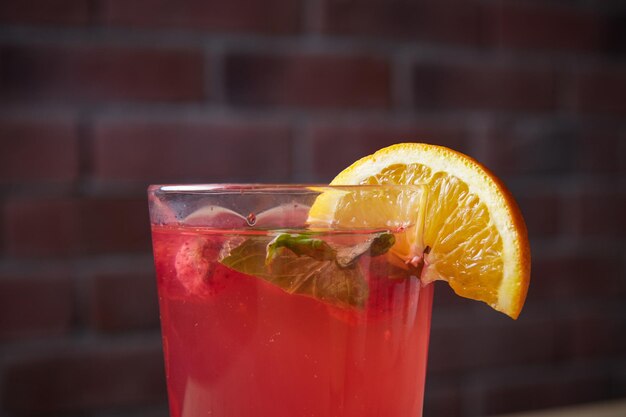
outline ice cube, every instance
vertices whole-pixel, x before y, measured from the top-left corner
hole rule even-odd
[[[175,267],[178,280],[189,293],[200,295],[207,292],[206,285],[208,277],[210,265],[205,252],[209,251],[209,243],[205,238],[199,237],[194,237],[184,241],[177,253],[175,259]]]

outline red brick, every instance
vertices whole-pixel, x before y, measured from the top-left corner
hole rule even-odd
[[[524,380],[520,377],[509,374],[504,378],[473,386],[471,395],[473,401],[480,404],[476,415],[490,415],[563,406],[571,404],[605,400],[611,398],[611,378],[608,372],[595,372],[590,369],[580,369],[576,368],[551,370],[544,366],[540,371],[534,372],[530,375],[524,375]]]
[[[2,387],[2,401],[5,410],[16,415],[33,415],[39,413],[56,413],[85,412],[127,406],[135,407],[152,404],[163,404],[166,400],[165,384],[161,350],[155,342],[154,346],[138,346],[126,345],[119,347],[84,348],[79,347],[69,348],[62,352],[53,352],[16,360],[6,366],[4,374],[4,383]]]
[[[602,256],[585,253],[573,253],[547,257],[540,254],[532,259],[531,283],[527,299],[538,299],[558,301],[564,299],[575,300],[615,300],[624,294],[625,285],[622,278],[622,270],[619,258],[611,255]]]
[[[65,200],[13,200],[5,204],[1,228],[4,232],[4,248],[10,255],[37,256],[55,254],[70,254],[77,249],[75,219],[78,211],[71,201]]]
[[[291,173],[291,133],[287,126],[280,124],[268,124],[245,122],[220,122],[216,123],[200,121],[147,121],[106,120],[97,124],[95,131],[94,160],[96,178],[101,181],[143,183],[166,183],[190,181],[201,182],[250,181],[286,181]]]
[[[561,216],[565,216],[565,211],[560,199],[554,192],[542,191],[521,195],[516,199],[519,205],[527,227],[529,236],[532,240],[541,237],[555,237],[560,234],[562,221]]]
[[[105,199],[88,198],[46,199],[17,198],[7,202],[3,215],[4,246],[9,255],[21,257],[56,256],[71,256],[89,254],[135,252],[149,252],[150,242],[147,202],[143,199],[129,199],[125,198]]]
[[[312,126],[309,133],[313,144],[313,161],[315,177],[328,182],[343,169],[358,159],[386,146],[401,142],[426,142],[450,147],[460,151],[469,152],[469,147],[467,143],[467,134],[461,128],[447,127],[433,127],[414,125],[391,125],[380,123],[363,122],[358,124],[347,125],[329,124],[320,124]]]
[[[460,315],[471,314],[475,305],[476,301],[461,297],[455,294],[446,282],[439,281],[430,285],[435,285],[433,311],[433,316],[438,317],[445,314],[451,314],[449,313]]]
[[[457,381],[438,379],[429,374],[426,382],[423,416],[450,417],[457,417],[462,415],[462,407],[463,401],[460,387]]]
[[[511,175],[548,174],[548,175],[573,173],[578,168],[579,160],[579,139],[580,133],[572,126],[564,125],[524,124],[500,123],[487,133],[488,142],[487,151],[487,165],[499,176]]]
[[[478,6],[469,2],[455,1],[437,1],[431,0],[415,2],[396,0],[326,0],[324,7],[324,32],[336,35],[350,35],[376,37],[386,37],[416,40],[426,40],[461,43],[466,44],[476,44],[481,41],[480,12]]]
[[[232,54],[227,56],[225,66],[226,91],[229,102],[237,105],[260,106],[293,106],[314,108],[327,107],[382,108],[390,107],[390,69],[388,63],[381,59],[368,56],[344,56],[304,53],[284,55]]]
[[[68,275],[56,275],[37,277],[31,276],[0,276],[0,340],[14,340],[67,334],[70,328],[73,314],[72,283]]]
[[[43,25],[60,25],[83,26],[89,24],[90,14],[90,2],[87,0],[21,0],[19,1],[8,1],[0,3],[0,22],[7,24],[13,24],[22,25],[26,24]]]
[[[615,367],[614,374],[615,374],[614,381],[614,391],[617,397],[622,397],[626,396],[626,363],[622,362]]]
[[[448,64],[420,63],[415,66],[413,73],[413,88],[415,105],[421,110],[454,109],[507,111],[524,111],[537,112],[554,110],[556,102],[556,78],[552,71],[544,70],[535,70],[485,63],[467,64]]]
[[[618,129],[607,124],[598,123],[590,127],[580,127],[572,125],[544,124],[516,124],[512,123],[500,123],[488,132],[487,165],[498,175],[561,174],[587,173],[592,174],[619,174],[622,169],[620,159],[623,153],[620,148],[625,135]]]
[[[79,203],[79,210],[78,237],[80,244],[78,250],[87,253],[114,253],[137,252],[147,253],[151,251],[149,219],[146,206],[147,202],[145,198],[93,198]]]
[[[156,329],[159,323],[158,300],[156,289],[156,283],[154,274],[99,274],[94,278],[91,289],[90,314],[90,324],[98,330],[106,332],[114,332],[149,329]]]
[[[626,95],[626,67],[622,68],[615,68],[604,65],[604,68],[580,72],[575,75],[575,89],[577,110],[581,113],[589,114],[610,115],[622,116],[626,114],[626,100],[623,99]]]
[[[597,52],[606,48],[605,22],[601,16],[591,11],[578,9],[574,6],[568,4],[560,5],[536,3],[497,2],[494,7],[486,9],[485,18],[488,30],[488,37],[499,46],[505,48],[520,48],[534,50],[567,50]]]
[[[612,10],[607,19],[606,27],[608,52],[613,55],[620,56],[626,52],[626,12],[622,9],[621,11],[617,10]]]
[[[558,319],[556,326],[558,330],[557,343],[557,357],[562,360],[570,362],[577,359],[598,358],[619,356],[626,354],[626,336],[622,329],[626,328],[626,317],[621,311],[623,302],[611,303],[605,300],[600,308],[574,306],[574,311],[567,315]]]
[[[602,127],[594,129],[588,129],[581,133],[579,141],[579,147],[577,161],[577,167],[579,171],[587,173],[602,174],[617,174],[624,168],[620,166],[620,158],[624,156],[620,148],[622,141],[626,140],[626,135],[613,130]],[[626,173],[626,170],[621,171]]]
[[[294,33],[300,28],[301,1],[279,0],[272,0],[261,2],[250,2],[243,0],[220,1],[216,0],[203,1],[199,0],[187,0],[179,1],[165,0],[153,1],[145,0],[129,2],[121,0],[105,0],[102,5],[103,23],[115,26],[188,29],[214,31],[251,32],[277,34]]]
[[[428,368],[430,372],[436,374],[485,369],[509,366],[518,364],[541,363],[550,361],[555,351],[554,328],[548,320],[539,320],[530,318],[525,313],[515,322],[504,316],[493,318],[491,323],[486,323],[478,319],[472,314],[463,318],[458,316],[453,323],[439,323],[434,319],[431,333]],[[494,311],[486,311],[485,314],[496,315]],[[539,343],[527,343],[531,340],[542,341]]]
[[[63,181],[70,181],[78,178],[79,160],[77,129],[75,123],[71,120],[57,120],[17,119],[1,118],[0,123],[0,137],[2,141],[3,152],[0,153],[0,183]]]
[[[575,220],[574,229],[575,233],[584,237],[598,236],[613,237],[622,237],[626,236],[626,193],[622,192],[618,190],[603,192],[592,190],[582,191],[579,196],[574,197],[572,203],[578,206],[578,215]]]
[[[23,100],[41,99],[52,100],[100,101],[130,100],[168,101],[201,100],[204,96],[204,59],[201,51],[189,49],[172,49],[89,46],[15,46],[5,45],[0,47],[0,92],[6,99]]]

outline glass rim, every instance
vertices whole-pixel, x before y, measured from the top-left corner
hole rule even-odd
[[[148,186],[148,196],[151,222],[155,224],[170,224],[219,228],[216,222],[224,220],[221,215],[231,214],[235,217],[245,219],[250,216],[264,219],[263,225],[266,229],[285,228],[286,224],[278,219],[279,212],[285,215],[284,221],[294,223],[298,219],[302,220],[302,225],[308,224],[335,230],[356,230],[383,227],[405,227],[409,224],[417,224],[423,222],[416,217],[421,217],[422,210],[428,195],[428,189],[424,184],[410,185],[378,184],[348,185],[257,183],[208,183],[206,184],[174,184],[152,185]],[[321,205],[334,213],[336,205],[343,201],[349,204],[364,198],[379,198],[384,207],[399,204],[418,204],[421,209],[411,214],[401,209],[398,216],[388,219],[379,219],[380,226],[358,216],[339,224],[323,213],[319,213],[311,219],[309,211],[319,200]],[[255,222],[247,226],[261,227],[261,222]]]
[[[422,183],[405,185],[397,184],[376,184],[332,185],[320,183],[196,183],[182,183],[180,184],[157,184],[149,185],[147,190],[149,194],[161,193],[174,194],[204,194],[208,195],[242,193],[258,193],[287,192],[305,191],[318,192],[321,190],[345,190],[360,189],[364,190],[371,189],[388,189],[392,190],[399,189],[425,189],[426,185]]]

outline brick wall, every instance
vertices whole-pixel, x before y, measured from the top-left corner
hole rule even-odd
[[[458,0],[316,0],[220,1],[20,0],[0,3],[0,390],[0,416],[163,416],[167,414],[145,195],[147,183],[194,181],[325,182],[354,159],[397,141],[425,141],[450,146],[476,157],[504,178],[519,201],[528,223],[533,251],[533,279],[525,312],[516,323],[480,305],[452,296],[444,284],[437,287],[426,402],[426,416],[475,416],[626,397],[626,10],[620,1]]]

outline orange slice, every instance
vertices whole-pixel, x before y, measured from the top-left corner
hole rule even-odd
[[[423,229],[413,230],[398,240],[392,251],[406,263],[414,263],[417,259],[423,266],[420,279],[426,284],[436,280],[447,281],[458,295],[484,302],[515,319],[519,314],[524,303],[529,283],[530,267],[530,251],[525,224],[515,201],[503,184],[483,166],[472,158],[447,148],[428,144],[404,143],[388,147],[357,161],[336,176],[330,185],[383,184],[411,185],[424,184],[427,190],[426,203],[419,203],[420,199],[400,198],[392,205],[380,198],[366,197],[359,201],[344,201],[339,197],[321,195],[315,202],[309,214],[309,222],[331,222],[335,224],[346,224],[358,216],[372,225],[389,224],[389,218],[406,216],[410,211],[423,212]]]

